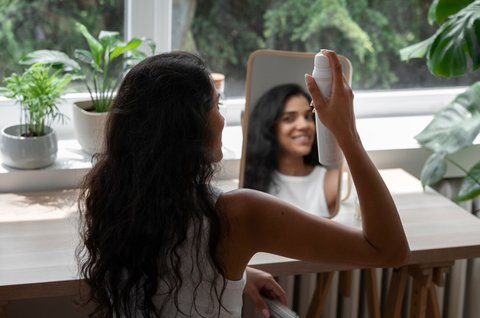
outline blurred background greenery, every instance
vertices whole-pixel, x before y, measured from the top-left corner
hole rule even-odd
[[[77,0],[73,1],[51,0],[0,0],[0,86],[3,86],[3,79],[13,72],[21,73],[26,66],[17,63],[26,53],[40,49],[53,49],[63,51],[72,57],[74,49],[86,47],[85,39],[74,29],[74,23],[78,21],[85,25],[93,34],[97,34],[101,30],[116,30],[123,31],[124,25],[124,0]],[[83,84],[79,84],[83,89]]]
[[[423,61],[414,59],[408,63],[400,62],[399,49],[428,37],[434,32],[435,26],[429,25],[426,18],[431,0],[222,0],[172,0],[173,5],[172,48],[199,52],[207,61],[212,71],[224,73],[227,77],[226,88],[226,97],[243,96],[247,60],[250,53],[260,48],[317,52],[321,48],[331,48],[351,59],[354,70],[353,89],[372,89],[411,88],[468,85],[475,81],[472,75],[450,79],[436,78],[429,73]],[[95,35],[101,30],[124,31],[124,0],[77,0],[73,1],[51,0],[0,0],[0,81],[14,71],[19,72],[24,68],[16,63],[27,52],[44,48],[62,50],[70,54],[74,48],[85,46],[83,38],[74,32],[73,23],[79,20]]]

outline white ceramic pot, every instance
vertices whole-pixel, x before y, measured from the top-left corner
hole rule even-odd
[[[50,165],[54,163],[57,155],[58,148],[56,134],[50,127],[46,127],[48,132],[46,135],[37,137],[22,137],[22,131],[24,131],[24,126],[19,125],[15,125],[4,128],[1,133],[2,140],[1,145],[2,160],[3,164],[14,168],[23,169],[39,169]]]
[[[73,104],[73,116],[74,132],[77,139],[83,150],[90,154],[94,154],[99,152],[103,146],[104,138],[104,134],[107,116],[108,112],[102,113],[98,113],[94,111],[89,111],[92,105],[90,101],[81,101]]]

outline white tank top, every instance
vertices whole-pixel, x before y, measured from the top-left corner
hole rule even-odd
[[[273,177],[276,185],[270,187],[269,193],[309,213],[324,217],[328,217],[329,213],[324,190],[324,181],[326,172],[326,168],[319,166],[315,166],[311,173],[306,176],[287,176],[275,170]]]
[[[199,260],[203,261],[200,266],[196,266],[195,256],[191,252],[192,241],[191,236],[193,231],[189,231],[187,242],[180,251],[182,261],[181,272],[183,283],[178,295],[179,306],[183,314],[177,310],[173,302],[165,306],[164,317],[192,317],[196,318],[205,317],[240,318],[243,304],[242,297],[243,292],[246,282],[246,273],[244,272],[242,279],[236,281],[225,279],[225,289],[221,299],[222,308],[213,291],[213,287],[211,283],[215,270],[207,261],[208,226],[204,227],[202,238],[206,243],[199,245],[202,247],[199,253]],[[219,276],[216,282],[217,290],[220,293],[223,283],[222,276]],[[162,290],[160,289],[155,297],[158,304],[163,303]],[[215,203],[221,192],[215,188],[214,191],[214,196]]]

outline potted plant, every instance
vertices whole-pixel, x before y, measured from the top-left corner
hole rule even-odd
[[[423,131],[415,137],[422,147],[429,149],[432,153],[424,165],[421,176],[423,186],[432,185],[442,180],[445,175],[448,162],[456,166],[465,173],[461,186],[454,200],[458,202],[472,199],[480,195],[480,161],[468,169],[453,161],[451,156],[465,148],[471,146],[480,132],[480,82],[476,82],[436,114],[433,119]],[[403,60],[408,60],[412,58],[426,58],[428,69],[435,76],[449,77],[465,75],[468,71],[478,71],[480,67],[480,0],[465,0],[461,1],[439,0],[434,0],[431,5],[428,18],[432,25],[435,21],[440,24],[438,30],[428,39],[403,49],[400,53]]]
[[[138,49],[139,45],[145,40],[134,38],[127,42],[122,41],[119,32],[101,31],[96,39],[83,24],[76,23],[75,28],[85,39],[89,49],[75,49],[73,60],[62,52],[50,50],[41,50],[33,52],[25,57],[22,62],[29,64],[40,61],[62,65],[72,70],[75,76],[83,79],[90,96],[90,100],[77,102],[73,105],[73,119],[75,134],[82,148],[87,152],[91,154],[99,152],[103,143],[103,133],[107,114],[117,88],[123,76],[131,67],[137,61],[144,58],[145,54]],[[154,44],[150,41],[146,40],[152,50],[155,50]]]
[[[61,70],[42,63],[34,63],[20,75],[15,73],[5,79],[5,96],[16,100],[20,107],[21,115],[19,124],[4,128],[1,133],[2,137],[1,150],[3,163],[8,166],[23,169],[35,169],[49,166],[55,161],[57,152],[57,140],[55,132],[50,126],[54,121],[63,120],[64,116],[56,106],[62,93],[71,80],[71,76],[67,74],[60,75]]]

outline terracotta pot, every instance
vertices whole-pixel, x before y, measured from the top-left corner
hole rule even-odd
[[[58,148],[56,135],[54,130],[49,127],[45,127],[48,133],[44,136],[32,137],[23,137],[22,134],[25,130],[23,125],[15,125],[4,128],[1,133],[2,141],[1,146],[2,160],[3,164],[14,168],[23,169],[39,169],[50,165],[54,163],[56,159]]]
[[[107,116],[108,112],[102,113],[95,112],[94,110],[89,110],[93,107],[91,101],[81,101],[73,104],[73,116],[74,132],[77,139],[83,150],[90,154],[94,154],[101,151],[104,141],[104,134]]]

